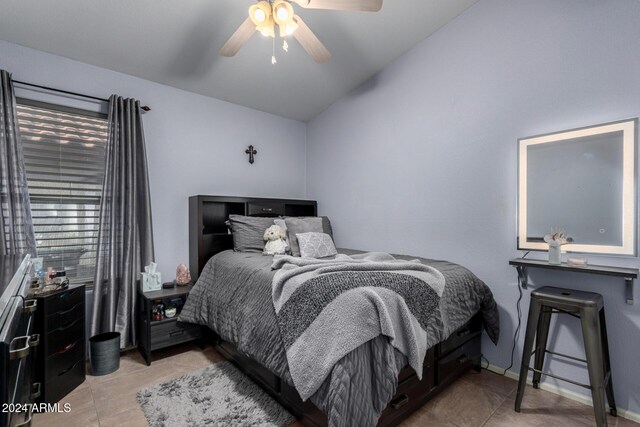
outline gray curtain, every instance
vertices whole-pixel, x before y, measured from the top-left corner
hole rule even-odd
[[[0,226],[0,253],[4,255],[28,253],[35,257],[36,250],[34,230],[31,218],[31,212],[24,161],[20,137],[14,90],[11,75],[6,71],[0,69],[0,201],[1,205]]]
[[[121,349],[137,344],[136,329],[137,318],[136,313],[137,283],[139,274],[154,258],[150,197],[141,109],[139,101],[112,95],[109,101],[108,133],[105,172],[100,212],[100,228],[98,242],[91,325],[91,335],[106,332],[121,332]]]

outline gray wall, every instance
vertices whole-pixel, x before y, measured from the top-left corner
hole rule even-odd
[[[0,68],[10,71],[15,79],[103,97],[116,93],[123,96],[138,98],[153,109],[143,117],[149,167],[156,259],[164,280],[173,280],[177,263],[188,261],[188,195],[209,194],[304,198],[306,165],[305,124],[155,83],[5,42],[0,41]],[[255,164],[249,165],[244,149],[252,143],[258,151]]]
[[[501,308],[502,336],[498,348],[484,340],[483,352],[494,365],[508,367],[516,316],[516,272],[506,262],[520,254],[516,250],[517,138],[627,118],[640,116],[640,57],[637,49],[640,38],[640,2],[633,0],[482,0],[309,123],[307,131],[307,195],[318,200],[320,213],[331,216],[338,245],[453,260],[470,268],[491,287]],[[637,365],[640,352],[640,292],[636,291],[636,306],[624,305],[624,281],[584,275],[533,273],[535,285],[552,284],[596,291],[604,295],[608,318],[616,395],[619,406],[640,413],[640,370]],[[559,351],[583,355],[581,334],[575,319],[564,320],[549,341]],[[586,382],[586,371],[580,366],[553,361],[550,369]],[[591,263],[638,266],[638,258],[589,258]],[[528,290],[522,302],[526,312],[529,303]],[[516,368],[522,354],[516,350]]]

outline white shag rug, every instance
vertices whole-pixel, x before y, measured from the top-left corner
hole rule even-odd
[[[265,426],[281,427],[294,422],[295,418],[265,392],[229,362],[220,362],[200,370],[166,382],[140,390],[137,394],[137,399],[151,427],[213,426]]]

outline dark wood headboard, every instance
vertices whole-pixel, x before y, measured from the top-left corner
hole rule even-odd
[[[279,199],[197,195],[189,197],[189,264],[192,280],[196,280],[208,260],[214,255],[222,251],[233,248],[233,239],[225,223],[230,214],[234,214],[250,216],[317,216],[317,202],[311,200]]]

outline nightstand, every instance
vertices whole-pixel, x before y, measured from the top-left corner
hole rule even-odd
[[[160,349],[187,342],[198,340],[201,348],[204,348],[202,326],[188,323],[178,322],[177,319],[187,297],[193,286],[189,286],[177,287],[149,292],[143,292],[138,288],[138,321],[139,341],[138,348],[148,365],[152,364],[151,352]],[[176,314],[171,317],[162,316],[162,318],[153,318],[153,309],[160,304],[165,308],[172,305],[176,308]]]

